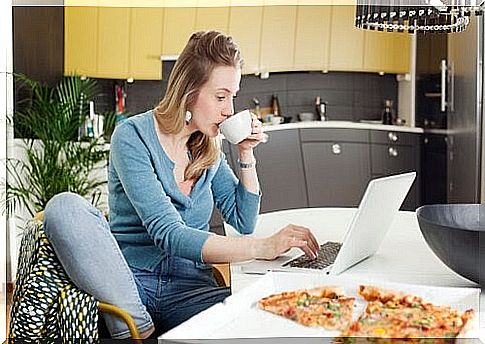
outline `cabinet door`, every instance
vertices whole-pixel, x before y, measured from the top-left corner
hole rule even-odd
[[[221,235],[225,234],[223,226],[223,221],[222,216],[218,209],[214,207],[211,218],[209,223],[210,231]],[[227,140],[223,140],[221,145],[221,149],[225,155],[227,162],[231,168],[235,171],[232,156],[230,145]]]
[[[302,146],[305,174],[308,187],[308,199],[310,207],[335,206],[340,206],[351,207],[358,206],[370,178],[370,160],[368,144],[344,142],[303,142]]]
[[[65,7],[64,11],[65,15],[64,24],[65,40],[64,63],[64,75],[77,75],[95,77],[97,70],[97,49],[98,7]]]
[[[420,136],[416,134],[406,133],[388,132],[375,130],[371,132],[371,141],[372,173],[373,177],[378,177],[388,175],[414,171],[418,173],[415,181],[401,208],[403,210],[409,210],[414,211],[421,203],[420,191],[421,189],[421,169],[420,158],[421,154],[420,141]]]
[[[297,17],[294,59],[294,70],[327,70],[329,63],[330,41],[331,17],[332,6],[297,6]]]
[[[191,34],[195,31],[196,7],[165,7],[165,13],[163,27],[162,49],[163,55],[179,55],[189,39]]]
[[[99,7],[98,33],[97,58],[98,62],[97,77],[106,78],[124,79],[129,77],[129,63],[128,59],[129,53],[130,8],[103,7]]]
[[[257,170],[262,194],[261,207],[261,212],[307,207],[306,185],[303,170],[303,165],[300,147],[299,130],[284,130],[268,132],[269,138],[268,143],[259,145],[255,151],[257,162]],[[237,158],[236,148],[233,148],[233,157]]]
[[[410,70],[410,36],[405,33],[383,32],[365,30],[365,37],[364,70],[371,72],[400,73],[408,73]]]
[[[366,30],[364,34],[365,41],[364,42],[364,66],[363,70],[371,72],[387,72],[386,62],[387,64],[387,56],[389,53],[389,39],[387,38],[390,33],[384,32]]]
[[[330,47],[330,55],[329,70],[340,71],[363,71],[364,41],[364,30],[354,27],[355,13],[355,6],[346,5],[344,6],[333,6],[332,11],[332,25]]]
[[[387,71],[389,72],[402,74],[410,72],[411,50],[411,35],[404,33],[389,33],[389,53],[387,56]]]
[[[447,203],[447,140],[446,135],[441,135],[425,134],[423,138],[421,154],[421,178],[422,182],[421,187],[421,200],[423,205],[428,204],[434,204]]]
[[[263,9],[263,18],[261,42],[261,48],[260,67],[262,72],[268,72],[289,71],[293,69],[295,41],[296,6],[265,6]]]
[[[226,33],[228,32],[229,12],[229,7],[198,7],[196,13],[195,31],[199,31],[212,30],[217,30]]]
[[[248,6],[246,7],[231,7],[230,12],[229,33],[238,45],[241,51],[244,61],[242,72],[244,74],[255,74],[259,72],[259,63],[261,47],[261,34],[262,24],[263,6]]]
[[[415,160],[415,151],[414,147],[410,146],[371,144],[372,169],[372,173],[375,174],[385,175],[414,171],[416,167]]]
[[[131,8],[130,52],[130,77],[135,79],[156,80],[160,80],[162,76],[161,73],[161,63],[160,56],[162,53],[162,33],[164,13],[164,8]]]

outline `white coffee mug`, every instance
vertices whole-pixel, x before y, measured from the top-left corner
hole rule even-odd
[[[252,129],[251,122],[251,114],[249,110],[244,110],[231,116],[221,123],[219,127],[222,133],[226,139],[230,142],[234,144],[238,144],[245,139],[251,134]]]

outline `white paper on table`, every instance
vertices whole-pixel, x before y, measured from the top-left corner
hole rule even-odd
[[[335,286],[341,288],[346,295],[355,297],[354,320],[358,317],[365,308],[366,303],[358,294],[358,287],[363,284],[373,285],[379,287],[416,295],[436,305],[449,306],[463,312],[469,309],[474,309],[476,314],[470,330],[466,335],[467,338],[476,338],[478,329],[479,300],[480,288],[456,288],[428,286],[387,282],[375,279],[366,279],[341,276],[331,276],[322,274],[286,272],[270,272],[253,284],[226,299],[224,304],[218,304],[199,314],[163,335],[162,339],[212,339],[245,338],[296,337],[334,337],[339,335],[339,331],[331,331],[320,328],[306,327],[295,322],[259,309],[257,305],[258,300],[271,294],[298,289],[306,289],[324,286]]]

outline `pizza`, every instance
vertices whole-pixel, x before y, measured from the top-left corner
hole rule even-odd
[[[290,291],[272,295],[259,300],[258,304],[260,308],[306,326],[321,327],[328,330],[339,330],[342,342],[348,342],[349,337],[386,338],[455,338],[461,336],[471,327],[475,313],[472,309],[462,312],[447,306],[437,306],[425,301],[417,296],[366,285],[361,285],[358,291],[360,296],[367,302],[367,306],[357,319],[353,322],[354,297],[346,296],[343,291],[335,287],[323,287]]]
[[[297,322],[305,326],[320,327],[330,330],[342,330],[348,327],[352,320],[353,306],[355,298],[346,296],[342,291],[334,287],[323,287],[321,288],[307,289],[285,292],[268,296],[258,301],[259,307],[269,312]]]
[[[447,306],[437,306],[423,300],[419,297],[372,286],[360,286],[359,293],[368,303],[366,309],[355,322],[342,332],[342,337],[369,337],[392,338],[421,338],[425,337],[442,338],[455,338],[463,334],[471,325],[471,321],[474,316],[474,311],[470,309],[464,312],[459,311]]]

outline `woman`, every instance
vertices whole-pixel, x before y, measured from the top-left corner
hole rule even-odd
[[[264,139],[260,122],[254,119],[252,123],[252,134],[238,145],[240,172],[238,180],[229,167],[218,145],[219,124],[234,113],[233,100],[239,88],[242,61],[237,46],[230,37],[214,31],[193,33],[170,74],[166,95],[155,109],[130,118],[117,127],[112,137],[108,180],[110,219],[109,227],[100,214],[86,202],[71,194],[56,196],[47,207],[45,218],[46,229],[58,256],[65,256],[66,243],[56,239],[55,233],[65,226],[80,227],[73,230],[94,241],[89,260],[95,260],[99,251],[111,256],[100,260],[116,264],[118,268],[108,275],[98,272],[88,284],[82,273],[71,273],[70,269],[77,270],[64,258],[59,258],[77,285],[87,290],[99,299],[113,303],[131,312],[144,336],[152,332],[152,320],[159,331],[166,331],[230,295],[230,289],[217,286],[209,263],[235,262],[253,259],[273,259],[293,247],[298,247],[311,257],[316,257],[318,242],[307,228],[289,225],[270,237],[262,239],[243,237],[231,238],[208,233],[209,221],[214,205],[219,209],[225,220],[243,234],[250,234],[254,230],[260,202],[260,192],[253,149]],[[113,337],[122,338],[127,334],[121,323],[109,319],[108,325]],[[106,277],[118,288],[119,296],[111,294],[112,287],[99,294],[99,281]],[[86,234],[86,228],[102,230],[103,235],[109,237],[108,227],[117,240],[95,240],[97,234]],[[65,223],[66,213],[78,212],[70,218],[89,217],[89,224]],[[116,241],[130,269],[116,249]],[[103,243],[108,242],[110,247],[98,248]]]

